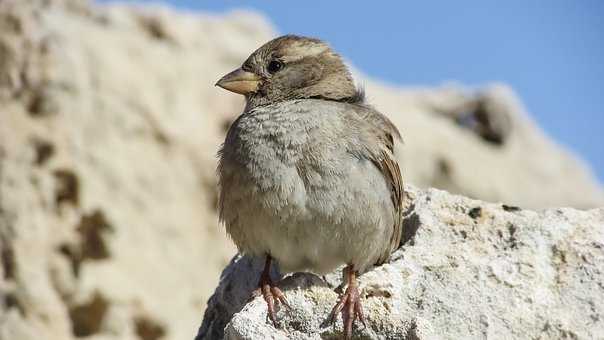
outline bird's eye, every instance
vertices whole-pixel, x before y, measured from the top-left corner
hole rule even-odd
[[[268,65],[267,69],[269,73],[273,74],[277,72],[283,68],[283,63],[280,61],[276,60],[272,60]]]

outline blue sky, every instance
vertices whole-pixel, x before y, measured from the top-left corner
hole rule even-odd
[[[266,15],[280,32],[316,36],[327,41],[358,68],[372,77],[403,86],[438,85],[448,81],[455,81],[471,86],[478,86],[495,81],[507,83],[515,89],[532,115],[549,135],[578,154],[590,163],[600,180],[604,180],[604,1],[593,0],[507,1],[393,1],[386,2],[302,1],[233,1],[167,0],[163,2],[179,8],[220,12],[241,8],[254,9]]]

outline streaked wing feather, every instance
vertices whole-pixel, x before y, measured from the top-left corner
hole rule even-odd
[[[360,116],[364,122],[369,123],[370,128],[369,135],[370,140],[366,142],[369,146],[367,151],[369,151],[367,156],[382,173],[390,189],[391,197],[394,209],[394,224],[392,230],[389,247],[385,249],[376,264],[381,264],[388,260],[391,253],[398,248],[402,236],[403,220],[403,209],[404,189],[401,171],[395,156],[394,149],[395,140],[403,141],[400,132],[388,118],[371,108],[368,108],[362,112]],[[377,140],[377,147],[371,145]]]
[[[394,153],[390,150],[384,150],[377,159],[373,160],[374,164],[380,169],[386,180],[390,188],[392,201],[394,209],[394,224],[389,246],[378,260],[377,264],[381,264],[385,262],[393,251],[397,249],[401,239],[402,233],[403,211],[403,203],[404,191],[402,178],[400,168],[397,162],[394,158]]]

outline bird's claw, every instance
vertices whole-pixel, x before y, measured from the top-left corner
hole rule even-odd
[[[278,327],[278,323],[276,319],[276,307],[280,304],[284,306],[288,309],[292,309],[288,302],[286,298],[284,293],[279,288],[275,286],[270,283],[263,283],[260,288],[260,293],[263,297],[267,304],[267,313],[269,318],[272,322],[275,327]]]
[[[267,256],[265,267],[259,281],[259,287],[253,294],[253,296],[262,295],[267,305],[267,315],[275,327],[279,328],[276,318],[276,307],[280,304],[284,305],[288,309],[292,309],[286,298],[284,293],[273,282],[269,275],[270,270],[271,260],[270,256]]]
[[[330,314],[330,321],[335,324],[338,314],[342,314],[344,329],[344,339],[352,339],[352,329],[354,322],[359,319],[366,329],[366,323],[360,299],[360,295],[356,286],[349,286],[333,308]]]

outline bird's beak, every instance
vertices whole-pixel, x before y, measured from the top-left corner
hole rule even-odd
[[[257,91],[261,81],[260,77],[253,73],[245,71],[240,68],[234,71],[229,73],[221,78],[215,85],[238,94],[246,95],[253,92]]]

